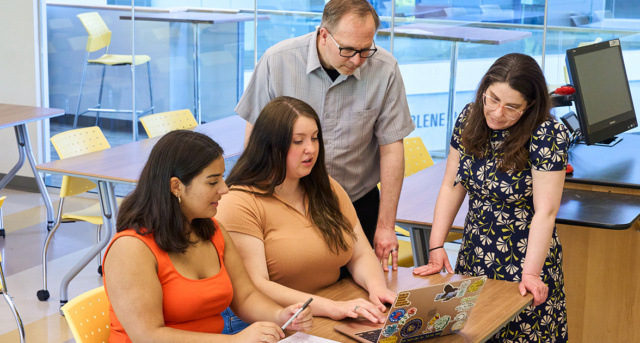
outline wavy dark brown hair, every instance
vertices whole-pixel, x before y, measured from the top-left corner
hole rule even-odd
[[[261,196],[270,196],[274,194],[276,186],[282,184],[286,177],[286,168],[287,156],[292,142],[293,128],[295,121],[300,117],[307,117],[314,120],[318,128],[318,136],[319,148],[317,160],[309,175],[299,179],[309,202],[308,215],[313,223],[317,227],[330,250],[337,254],[340,248],[345,251],[349,249],[349,244],[345,238],[344,233],[356,240],[354,229],[341,212],[338,199],[331,187],[325,164],[325,156],[322,132],[320,123],[317,113],[306,102],[290,97],[282,96],[273,99],[264,107],[255,123],[245,150],[231,171],[226,181],[231,190],[246,191],[233,186],[253,186],[261,192],[247,192]]]
[[[171,192],[170,179],[175,176],[186,186],[209,165],[217,159],[222,157],[223,151],[221,147],[209,137],[203,134],[186,130],[177,130],[165,134],[154,146],[140,176],[139,181],[135,189],[122,203],[119,210],[116,227],[118,232],[133,228],[140,235],[153,234],[157,245],[166,252],[183,252],[194,242],[190,242],[190,232],[194,233],[202,240],[208,240],[214,235],[216,228],[211,218],[194,218],[190,224],[182,212],[178,200]]]
[[[499,58],[489,69],[480,82],[474,102],[469,111],[462,135],[462,144],[466,151],[478,158],[483,158],[490,148],[490,139],[493,131],[488,127],[484,114],[483,95],[489,86],[495,83],[505,83],[520,93],[526,101],[528,106],[518,121],[508,129],[509,133],[502,145],[500,153],[501,159],[498,164],[498,168],[504,172],[511,170],[522,170],[526,168],[529,155],[528,149],[532,131],[545,121],[551,118],[550,109],[550,101],[546,81],[542,71],[537,62],[530,56],[517,53],[512,53]]]

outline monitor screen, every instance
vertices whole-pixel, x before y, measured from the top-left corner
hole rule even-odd
[[[571,82],[576,90],[575,99],[576,110],[580,124],[580,128],[586,143],[591,144],[599,143],[637,126],[637,122],[630,91],[619,40],[615,39],[608,41],[567,50],[567,64]]]

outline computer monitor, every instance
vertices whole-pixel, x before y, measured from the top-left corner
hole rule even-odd
[[[619,39],[607,41],[567,50],[566,55],[566,61],[571,82],[576,90],[575,97],[575,105],[583,138],[587,145],[599,143],[609,143],[606,141],[614,139],[616,135],[638,126],[633,104]]]

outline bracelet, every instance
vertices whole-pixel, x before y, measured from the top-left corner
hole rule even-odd
[[[432,248],[428,250],[430,252],[434,250],[436,250],[442,248],[443,248],[443,246],[439,246],[439,247]]]

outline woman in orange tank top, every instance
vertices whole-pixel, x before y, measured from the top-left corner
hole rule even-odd
[[[137,188],[122,202],[117,221],[117,233],[107,249],[104,259],[104,283],[110,302],[111,333],[110,342],[133,342],[137,341],[168,342],[186,341],[195,342],[276,342],[285,336],[280,327],[301,307],[301,303],[284,308],[257,290],[247,273],[241,258],[223,226],[215,221],[218,203],[228,189],[223,179],[224,167],[221,147],[206,135],[190,131],[178,130],[166,134],[155,145],[143,170]],[[223,321],[220,313],[229,306],[246,321],[254,323],[246,330],[233,336],[222,335]],[[288,328],[294,330],[306,330],[311,328],[313,318],[310,309],[306,309]]]

